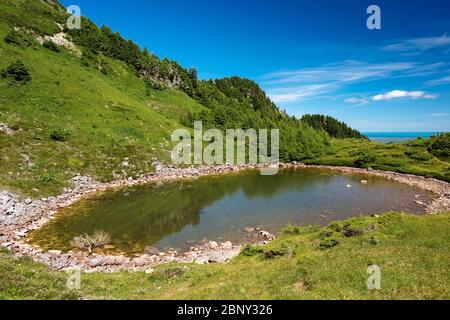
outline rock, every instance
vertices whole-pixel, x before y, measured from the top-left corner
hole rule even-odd
[[[100,257],[96,258],[94,258],[90,260],[90,265],[93,267],[98,267],[103,265],[104,263],[104,259]]]
[[[24,203],[28,205],[32,203],[32,199],[29,197],[25,199],[24,202]]]
[[[208,258],[208,262],[211,263],[224,263],[228,260],[226,256],[222,253],[224,252],[215,252]]]
[[[140,257],[141,258],[137,258],[133,260],[133,261],[135,265],[136,266],[140,267],[144,266],[148,264],[148,262],[146,258]]]
[[[62,251],[60,250],[50,250],[47,252],[51,255],[61,255],[62,253]]]
[[[210,241],[208,245],[210,249],[214,249],[218,247],[218,243],[215,241]]]
[[[366,180],[361,180],[361,184],[368,184],[368,181]]]
[[[159,250],[153,247],[149,246],[144,249],[144,253],[150,255],[157,255],[161,252]]]
[[[146,269],[145,272],[147,274],[152,274],[156,271],[152,268],[148,268],[150,269]]]
[[[423,206],[426,204],[422,201],[416,200],[414,200],[415,203],[419,205]]]
[[[346,185],[347,188],[351,188],[352,186],[349,184]]]
[[[224,249],[232,249],[232,243],[229,241],[222,243],[223,250]]]
[[[255,231],[255,228],[249,227],[245,227],[244,226],[243,231],[247,233],[251,233],[251,232]]]
[[[270,239],[272,236],[269,232],[261,230],[259,233],[260,235],[266,239]]]

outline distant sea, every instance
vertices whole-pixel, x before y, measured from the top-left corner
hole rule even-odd
[[[379,142],[388,143],[392,143],[413,140],[419,137],[428,138],[434,135],[438,134],[438,132],[364,132],[363,134],[367,136],[370,140]]]

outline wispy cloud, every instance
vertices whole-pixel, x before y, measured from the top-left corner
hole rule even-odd
[[[408,91],[398,90],[394,90],[389,92],[381,94],[376,95],[372,97],[373,102],[374,101],[380,101],[398,99],[402,98],[417,99],[436,99],[438,95],[429,94],[422,91]]]
[[[436,37],[428,37],[411,39],[405,40],[387,45],[387,46],[383,47],[384,50],[391,51],[403,52],[416,50],[423,51],[439,47],[445,47],[450,45],[450,36],[449,38],[446,33],[442,36]]]
[[[284,88],[278,88],[273,90],[269,92],[269,95],[275,103],[286,102],[292,102],[306,99],[307,98],[315,96],[320,95],[327,92],[331,89],[331,85],[325,84],[317,84],[315,85],[307,85],[294,87]]]
[[[432,113],[428,115],[431,117],[443,117],[450,116],[450,113]]]
[[[368,102],[368,99],[366,98],[354,97],[350,97],[352,98],[348,98],[344,100],[346,102],[350,104],[364,104]]]
[[[433,80],[428,81],[426,84],[431,86],[438,85],[446,84],[450,84],[450,75],[444,77],[439,79]]]
[[[351,60],[338,63],[317,67],[294,70],[283,71],[266,74],[261,79],[264,86],[267,90],[268,94],[274,102],[293,102],[308,99],[321,97],[325,94],[351,84],[383,79],[397,77],[412,77],[420,75],[422,73],[429,73],[443,65],[439,63],[431,64],[422,64],[411,62],[381,63],[377,64]],[[348,103],[361,103],[365,101],[353,101],[351,99]]]
[[[339,63],[327,65],[320,67],[308,68],[270,73],[262,77],[262,80],[269,84],[297,83],[302,82],[307,82],[311,83],[316,82],[334,82],[343,83],[374,79],[388,76],[395,72],[410,70],[417,67],[417,63],[407,62],[377,64],[373,64],[357,61],[350,60]]]

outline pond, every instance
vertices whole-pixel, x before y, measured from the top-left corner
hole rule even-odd
[[[274,176],[261,176],[257,170],[212,177],[203,177],[196,180],[183,180],[160,184],[152,184],[99,194],[61,210],[51,222],[31,234],[31,241],[45,249],[58,249],[66,251],[72,249],[70,243],[74,237],[85,233],[91,234],[99,230],[105,231],[111,235],[111,245],[107,247],[115,253],[124,253],[128,255],[142,253],[148,245],[163,250],[174,248],[179,251],[188,250],[191,246],[206,240],[239,243],[252,242],[251,235],[243,230],[246,227],[259,227],[270,232],[275,233],[288,223],[300,225],[319,224],[323,225],[332,221],[360,215],[376,214],[392,210],[401,211],[417,214],[424,212],[424,207],[415,203],[416,196],[420,195],[420,201],[428,201],[431,195],[422,190],[382,178],[353,175],[346,175],[323,169],[300,169],[284,169]],[[362,179],[367,180],[367,184],[360,183]]]

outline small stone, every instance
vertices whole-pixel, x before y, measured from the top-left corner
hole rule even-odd
[[[150,255],[155,255],[159,254],[159,250],[153,247],[149,246],[144,249],[144,253]]]
[[[214,249],[218,247],[218,243],[215,241],[210,241],[209,243],[209,247],[210,249]]]
[[[222,247],[225,249],[232,249],[232,243],[229,241],[222,243]]]
[[[104,261],[102,258],[94,258],[90,260],[90,263],[92,267],[97,267],[103,265]]]
[[[351,188],[352,186],[349,184],[346,185],[347,188]]]
[[[61,255],[62,253],[62,251],[60,250],[49,250],[48,253],[52,255]]]
[[[215,252],[209,257],[208,262],[211,263],[224,263],[228,260],[225,255],[221,252]]]
[[[361,180],[361,184],[368,184],[368,181],[366,180]]]
[[[263,230],[258,233],[263,237],[267,239],[270,239],[272,237],[270,233],[266,231],[263,231]]]
[[[152,268],[148,268],[150,269],[146,269],[145,272],[147,274],[152,274],[156,271]]]
[[[251,233],[251,232],[255,231],[255,228],[249,227],[245,227],[244,226],[243,231],[247,233]]]

